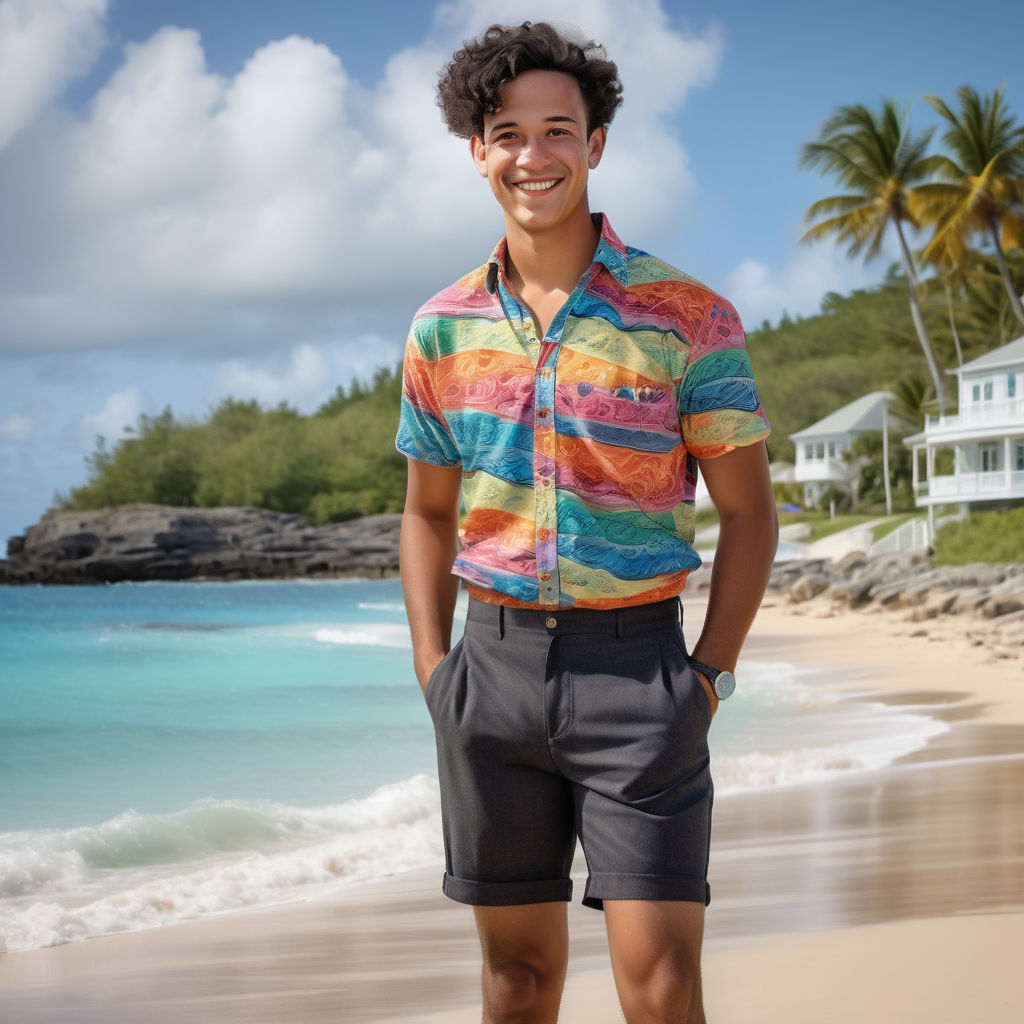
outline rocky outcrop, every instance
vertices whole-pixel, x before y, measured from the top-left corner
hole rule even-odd
[[[977,564],[933,568],[926,552],[918,551],[869,557],[858,553],[834,562],[822,559],[778,563],[773,570],[768,590],[788,605],[813,607],[826,614],[844,609],[883,610],[901,613],[907,620],[924,625],[929,623],[966,633],[975,644],[988,646],[1001,656],[1020,656],[1024,651],[1024,564]]]
[[[185,509],[161,505],[139,504],[89,511],[50,510],[24,535],[9,539],[6,560],[0,561],[0,583],[89,583],[153,580],[279,578],[355,575],[383,576],[397,572],[400,515],[377,515],[344,522],[313,526],[300,516],[253,508]]]

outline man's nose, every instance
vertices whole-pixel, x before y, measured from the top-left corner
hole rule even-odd
[[[533,166],[547,162],[549,158],[548,148],[544,137],[531,137],[524,140],[517,156],[517,164],[521,166]]]

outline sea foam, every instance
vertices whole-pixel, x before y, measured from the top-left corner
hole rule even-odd
[[[28,950],[99,935],[137,930],[219,912],[301,899],[344,883],[364,880],[443,861],[437,782],[424,774],[380,788],[366,798],[335,806],[301,808],[275,804],[205,801],[170,815],[123,814],[94,828],[28,831],[0,834],[0,951]]]

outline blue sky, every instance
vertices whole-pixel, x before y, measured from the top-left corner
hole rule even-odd
[[[798,247],[803,210],[833,186],[796,166],[796,154],[837,104],[897,98],[920,128],[936,123],[921,94],[951,95],[964,82],[986,93],[1004,82],[1010,106],[1024,116],[1019,50],[1024,11],[1019,3],[991,2],[980,17],[944,17],[934,3],[864,0],[853,8],[813,3],[551,0],[547,4],[464,0],[438,5],[385,0],[363,5],[296,0],[0,0],[0,539],[25,530],[61,491],[84,481],[96,434],[114,440],[141,414],[163,409],[200,417],[227,395],[312,410],[340,384],[398,360],[409,319],[423,299],[484,259],[501,232],[500,212],[470,164],[464,143],[446,136],[432,101],[435,73],[456,44],[494,21],[569,20],[603,41],[620,67],[627,99],[613,126],[606,158],[592,179],[591,197],[629,243],[648,249],[729,295],[750,328],[783,312],[813,314],[823,294],[877,282],[896,250],[869,266],[848,262],[834,247]]]

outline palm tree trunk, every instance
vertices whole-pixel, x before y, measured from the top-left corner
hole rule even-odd
[[[935,387],[940,415],[944,415],[948,397],[943,377],[931,342],[925,326],[917,292],[917,277],[909,250],[898,218],[893,217],[900,243],[904,267],[908,280],[908,288],[912,317]]]
[[[1019,321],[1024,325],[1024,308],[1019,295],[1014,287],[1007,262],[999,240],[999,233],[997,223],[993,217],[989,223],[990,234],[994,245],[996,259],[1005,288],[1010,299],[1012,310]]]
[[[956,351],[958,367],[963,365],[962,349],[959,337],[955,316],[952,288],[947,278],[944,283],[950,327]]]

